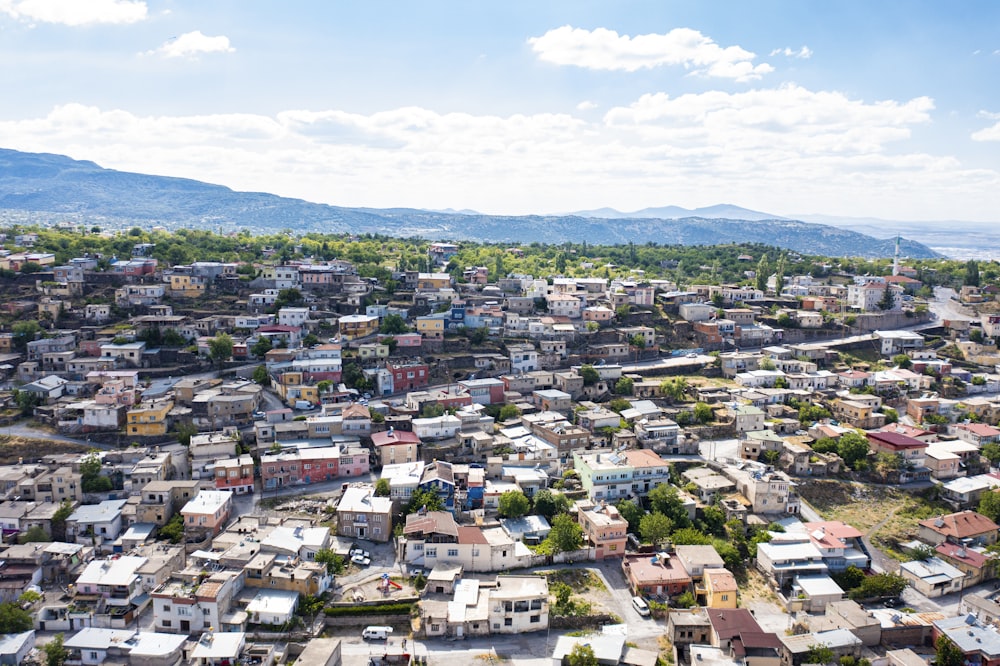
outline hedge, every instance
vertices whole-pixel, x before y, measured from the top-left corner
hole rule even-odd
[[[327,607],[322,610],[327,617],[366,615],[391,615],[395,614],[404,615],[409,615],[413,607],[413,603],[391,603],[371,606],[349,606]]]

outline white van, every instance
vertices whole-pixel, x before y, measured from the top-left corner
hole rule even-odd
[[[387,640],[389,636],[392,632],[394,628],[387,626],[368,626],[363,631],[362,635],[364,640]]]
[[[632,599],[632,604],[635,610],[642,616],[650,616],[650,611],[649,607],[645,601],[639,596],[634,596]]]

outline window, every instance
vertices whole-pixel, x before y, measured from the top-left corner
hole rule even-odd
[[[165,627],[171,627],[171,620],[164,619],[166,620],[162,620],[162,625]]]
[[[721,600],[724,601],[728,601],[728,594],[725,594],[721,595]]]
[[[530,623],[539,623],[540,621],[540,616],[538,615],[533,615],[531,616],[530,617]]]
[[[447,554],[448,557],[457,557],[458,555],[458,549],[448,549]]]
[[[530,606],[531,610],[540,610],[542,607],[542,600],[540,599],[535,599],[531,601],[531,605]]]
[[[425,557],[430,558],[436,558],[437,556],[437,551],[436,547],[434,548],[427,548],[425,552]]]
[[[505,618],[504,622],[504,626],[512,626],[512,618]]]

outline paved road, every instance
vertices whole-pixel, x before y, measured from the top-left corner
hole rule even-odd
[[[109,444],[104,444],[97,442],[92,442],[86,439],[75,438],[53,433],[46,429],[34,425],[32,421],[27,420],[8,426],[0,427],[0,435],[4,435],[69,443],[105,450],[117,450],[117,446]]]
[[[969,320],[974,319],[972,312],[956,300],[956,292],[952,289],[944,287],[935,287],[934,292],[934,297],[928,300],[928,307],[937,317],[939,325],[941,320],[947,319],[952,320]]]

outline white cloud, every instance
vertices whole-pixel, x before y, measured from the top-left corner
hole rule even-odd
[[[781,55],[794,58],[807,59],[813,55],[813,51],[806,46],[804,44],[800,49],[796,50],[786,47],[783,49],[775,49],[771,51],[769,55],[773,57],[777,55]]]
[[[195,116],[146,116],[70,103],[34,119],[0,121],[0,145],[21,150],[62,153],[117,169],[195,178],[247,191],[264,191],[331,204],[385,207],[467,208],[502,213],[541,213],[607,206],[628,210],[664,204],[699,205],[728,201],[771,212],[803,210],[904,219],[991,219],[1000,207],[1000,173],[968,168],[952,157],[914,151],[908,142],[912,129],[930,123],[933,101],[927,98],[867,102],[843,94],[789,86],[730,94],[716,91],[674,97],[653,93],[592,119],[589,114],[478,115],[405,107],[364,114],[341,109],[285,111],[274,115],[226,114]]]
[[[696,30],[685,28],[676,28],[665,34],[648,34],[632,37],[604,28],[588,30],[566,25],[549,31],[539,37],[532,37],[527,41],[541,60],[559,65],[572,65],[589,69],[634,71],[662,66],[682,66],[695,74],[746,81],[759,78],[773,71],[773,67],[765,63],[753,65],[755,54],[737,46],[722,47]]]
[[[197,30],[170,39],[154,51],[149,51],[144,55],[161,55],[166,58],[185,57],[194,57],[200,54],[213,53],[230,53],[236,51],[230,44],[230,40],[225,36],[207,36]]]
[[[147,4],[140,0],[0,0],[0,11],[16,19],[28,21],[61,24],[74,27],[95,24],[129,24],[144,20],[147,16]]]
[[[983,142],[1000,141],[1000,113],[980,111],[978,116],[989,120],[999,121],[993,125],[977,131],[971,134],[971,138],[976,141]]]
[[[576,105],[576,109],[582,111],[592,110],[598,107],[598,104],[589,100],[585,100]]]

